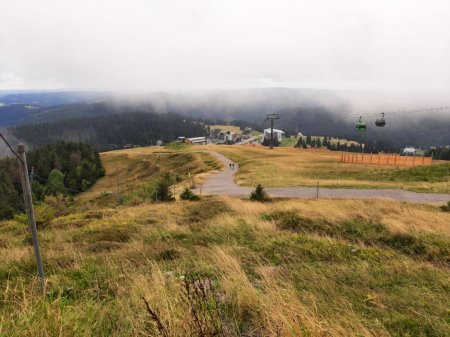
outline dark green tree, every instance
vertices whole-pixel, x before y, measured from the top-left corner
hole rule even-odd
[[[311,137],[309,134],[306,138],[306,144],[309,145],[311,144]]]
[[[48,177],[48,180],[45,186],[44,193],[44,195],[52,195],[63,194],[63,195],[67,194],[67,190],[64,184],[64,180],[65,176],[62,172],[57,169],[53,169],[50,173]]]
[[[170,189],[171,184],[170,181],[170,175],[166,172],[158,181],[154,189],[152,199],[156,201],[160,201],[165,202],[174,201],[175,199]]]
[[[262,185],[260,184],[258,184],[253,192],[251,192],[250,196],[249,196],[252,201],[266,202],[270,200]]]

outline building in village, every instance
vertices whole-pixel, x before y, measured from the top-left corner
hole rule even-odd
[[[273,138],[281,142],[282,139],[285,133],[284,131],[277,129],[273,129]],[[271,130],[272,129],[268,128],[264,130],[264,137],[265,139],[270,140],[271,136]]]

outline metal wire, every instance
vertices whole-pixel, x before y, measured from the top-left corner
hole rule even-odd
[[[34,177],[36,177],[42,181],[46,181],[44,182],[51,184],[55,186],[61,187],[61,186],[40,176],[34,173],[33,176]],[[77,193],[81,193],[84,191],[81,191],[73,189],[66,187],[63,188],[71,192]]]
[[[19,155],[15,152],[9,143],[0,131],[0,138],[2,138],[2,139],[11,151],[17,158],[23,165],[23,162]]]

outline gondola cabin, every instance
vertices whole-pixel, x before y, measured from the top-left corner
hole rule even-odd
[[[356,129],[359,131],[365,131],[367,127],[366,128],[366,124],[362,119],[362,115],[359,119],[359,120],[356,125]]]

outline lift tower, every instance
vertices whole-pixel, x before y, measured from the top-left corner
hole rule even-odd
[[[273,132],[274,120],[279,119],[280,119],[279,114],[277,113],[271,113],[266,115],[266,121],[270,121],[271,127],[270,145],[270,149],[273,149]]]

